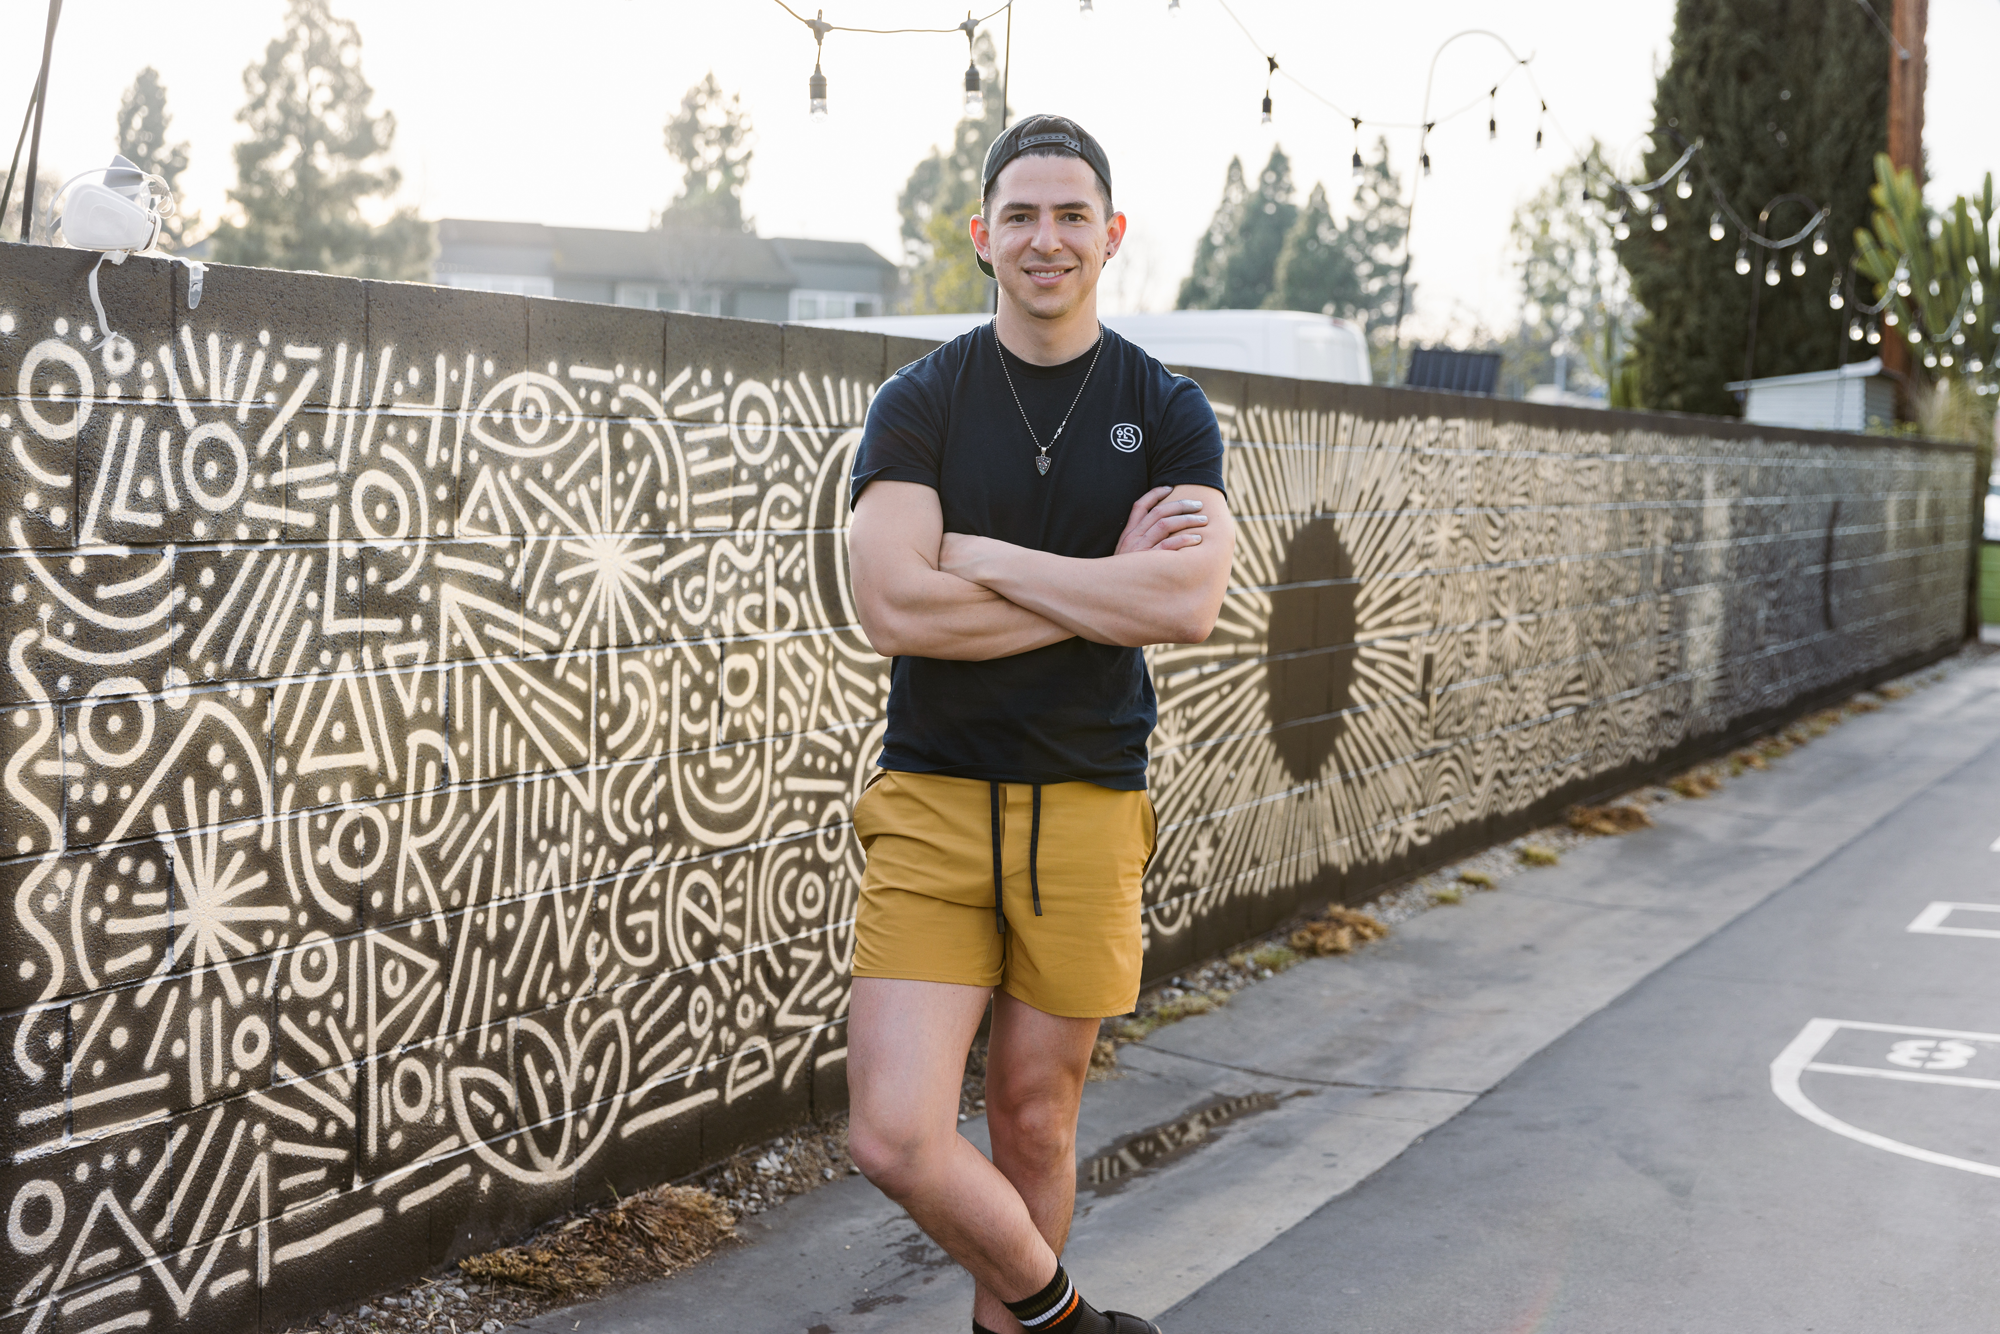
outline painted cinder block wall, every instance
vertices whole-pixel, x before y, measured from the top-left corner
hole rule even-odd
[[[856,630],[841,538],[846,468],[874,387],[926,346],[864,335],[280,272],[211,268],[200,309],[187,310],[183,275],[145,259],[103,270],[104,300],[122,337],[100,348],[77,252],[0,248],[0,1133],[4,1334],[111,1327],[274,1329],[515,1235],[575,1203],[674,1177],[844,1100],[843,1023],[858,857],[846,818],[878,747],[887,671]],[[1199,372],[1232,442],[1227,475],[1242,530],[1234,588],[1211,640],[1152,653],[1163,702],[1153,770],[1164,832],[1147,888],[1150,975],[1221,950],[1315,900],[1347,898],[1839,689],[1950,651],[1963,626],[1974,456],[1953,448]]]

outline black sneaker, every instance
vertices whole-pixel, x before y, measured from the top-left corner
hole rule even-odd
[[[1131,1314],[1115,1311],[1105,1311],[1104,1315],[1112,1321],[1116,1334],[1163,1334],[1162,1330],[1151,1322]]]

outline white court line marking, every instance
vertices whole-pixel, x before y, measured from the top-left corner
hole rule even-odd
[[[1866,1145],[1932,1164],[2000,1179],[2000,1165],[1961,1158],[1913,1146],[1858,1127],[1831,1115],[1812,1102],[1800,1088],[1800,1075],[1814,1069],[1827,1073],[1852,1073],[1851,1068],[1817,1064],[1814,1059],[1834,1035],[1844,1029],[1936,1038],[1948,1038],[2000,1044],[2000,1034],[1813,1018],[1770,1065],[1772,1091],[1787,1106],[1812,1123]],[[1910,1078],[1899,1073],[1869,1070],[1870,1077]],[[1934,1077],[1913,1081],[1943,1083],[1947,1077]]]
[[[1913,933],[1996,939],[2000,939],[2000,926],[1986,927],[1947,926],[1943,923],[1955,912],[1973,913],[1980,912],[2000,915],[2000,904],[1942,901],[1932,901],[1906,928],[1906,932]]]

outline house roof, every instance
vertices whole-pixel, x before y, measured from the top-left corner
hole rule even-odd
[[[1831,383],[1843,379],[1873,377],[1884,373],[1880,356],[1863,361],[1825,370],[1726,383],[1724,388],[1732,392],[1760,388]]]
[[[660,280],[708,285],[757,286],[789,289],[798,283],[791,263],[866,264],[892,272],[895,266],[863,243],[793,238],[761,238],[752,233],[671,226],[645,231],[549,226],[542,224],[447,218],[437,223],[441,270],[467,267],[452,260],[453,252],[535,251],[548,255],[553,273],[562,277]]]

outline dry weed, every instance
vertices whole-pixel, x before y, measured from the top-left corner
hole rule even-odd
[[[1708,769],[1695,769],[1678,776],[1668,783],[1669,788],[1684,798],[1695,799],[1703,798],[1721,789],[1724,783],[1719,775]]]
[[[1462,901],[1462,892],[1453,886],[1432,890],[1431,899],[1434,904],[1445,905],[1456,905]]]
[[[1359,944],[1382,938],[1388,934],[1387,926],[1367,913],[1339,906],[1327,908],[1323,917],[1306,923],[1292,932],[1288,944],[1298,955],[1309,957],[1348,954]]]
[[[611,1206],[582,1215],[530,1241],[461,1261],[460,1271],[483,1281],[505,1284],[566,1298],[602,1287],[614,1279],[668,1275],[705,1257],[734,1236],[734,1218],[710,1192],[694,1187],[660,1186],[632,1195]]]
[[[1086,1077],[1087,1081],[1095,1082],[1115,1078],[1117,1074],[1117,1043],[1110,1037],[1100,1037],[1094,1044]]]
[[[1528,844],[1519,849],[1517,856],[1522,863],[1532,866],[1552,866],[1559,863],[1560,855],[1555,849],[1539,844]]]
[[[1646,810],[1632,803],[1627,802],[1595,807],[1580,805],[1572,807],[1567,813],[1569,827],[1579,832],[1607,836],[1617,835],[1652,826],[1654,822]]]
[[[1494,877],[1487,872],[1476,870],[1461,870],[1457,878],[1460,883],[1482,890],[1490,890],[1495,888],[1496,882]]]

